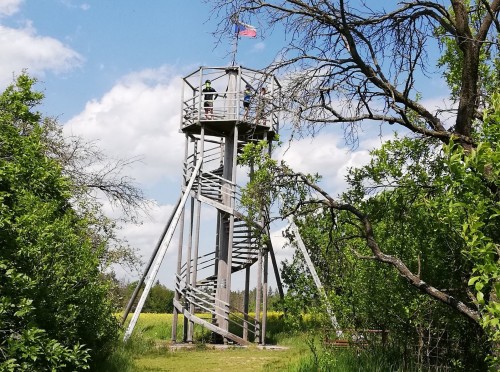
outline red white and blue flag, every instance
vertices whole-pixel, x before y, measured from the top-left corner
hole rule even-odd
[[[235,25],[235,32],[238,36],[242,36],[255,38],[257,36],[257,32],[256,28],[250,25],[239,22],[238,21]]]

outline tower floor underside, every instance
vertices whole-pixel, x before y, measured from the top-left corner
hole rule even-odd
[[[255,137],[271,140],[275,137],[276,132],[269,127],[269,125],[263,124],[256,124],[249,121],[239,120],[217,119],[208,119],[204,120],[200,120],[182,127],[182,132],[191,135],[197,135],[201,134],[201,128],[204,127],[206,136],[225,137],[230,135],[237,126],[239,137],[246,137],[250,140]]]

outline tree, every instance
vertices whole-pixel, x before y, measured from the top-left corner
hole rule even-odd
[[[59,162],[49,156],[40,114],[33,109],[41,102],[43,95],[32,90],[34,80],[23,73],[0,97],[0,247],[0,335],[0,369],[9,371],[20,370],[80,370],[88,368],[107,356],[117,338],[118,326],[108,299],[108,286],[101,278],[99,267],[106,245],[93,239],[92,221],[76,211],[71,204],[74,187],[73,181],[64,176]]]
[[[173,307],[174,291],[168,288],[157,280],[157,281],[152,288],[148,296],[142,309],[143,313],[173,313]],[[112,291],[114,307],[116,311],[122,311],[126,306],[128,301],[131,297],[138,283],[137,281],[129,283],[127,283],[120,281],[113,277],[113,289]],[[145,286],[144,283],[131,309],[134,310]]]
[[[372,160],[367,166],[351,171],[349,181],[351,187],[342,197],[343,201],[360,207],[369,216],[373,226],[373,234],[386,253],[399,258],[423,281],[432,283],[436,288],[473,308],[478,305],[467,284],[473,269],[485,265],[492,270],[490,258],[474,252],[485,252],[485,246],[467,247],[467,240],[477,240],[482,233],[471,233],[464,223],[464,215],[470,215],[474,221],[480,214],[482,220],[488,220],[491,196],[480,193],[472,180],[451,182],[446,153],[436,151],[420,140],[396,138],[383,145],[381,149],[372,152]],[[401,349],[400,356],[414,351],[420,361],[432,350],[438,350],[443,363],[458,361],[468,368],[479,368],[482,359],[488,354],[489,348],[479,327],[449,306],[413,290],[389,267],[373,262],[372,253],[366,246],[357,221],[350,212],[338,212],[332,220],[331,210],[324,208],[298,219],[303,240],[310,251],[311,257],[328,292],[339,322],[344,329],[381,329],[389,331],[394,345]],[[460,191],[452,204],[447,194],[456,186]],[[496,222],[493,220],[480,229],[491,230]],[[474,195],[474,203],[465,202]],[[471,254],[478,255],[474,261],[469,258]],[[446,335],[439,339],[438,334]],[[406,170],[401,171],[403,163]],[[297,281],[291,281],[293,287]]]
[[[417,184],[411,189],[443,190],[444,198],[431,196],[426,216],[449,225],[446,238],[459,258],[454,263],[462,275],[461,280],[474,287],[461,286],[459,295],[442,289],[440,275],[431,275],[424,282],[415,261],[418,257],[391,250],[391,244],[378,234],[384,221],[372,207],[386,198],[385,203],[397,203],[397,193],[392,192],[371,196],[363,185],[357,184],[358,198],[336,199],[317,184],[318,178],[296,173],[284,166],[278,166],[266,159],[259,164],[274,171],[273,181],[267,189],[277,191],[281,186],[284,203],[283,214],[314,213],[319,206],[328,210],[336,227],[341,215],[356,230],[352,240],[362,239],[369,252],[356,255],[362,260],[372,260],[392,266],[412,286],[428,296],[447,305],[473,322],[480,324],[493,342],[498,342],[498,254],[499,238],[497,233],[498,177],[493,170],[497,149],[484,118],[497,115],[496,104],[490,99],[498,88],[498,41],[500,0],[453,0],[449,2],[407,1],[385,10],[385,5],[375,4],[371,7],[365,2],[355,6],[346,1],[308,0],[272,1],[256,0],[236,0],[228,2],[216,0],[216,10],[227,15],[220,25],[218,32],[229,29],[235,18],[257,18],[262,25],[261,29],[283,29],[289,37],[286,46],[267,70],[286,76],[282,107],[299,132],[310,131],[314,133],[326,125],[338,123],[344,125],[347,140],[355,144],[358,125],[362,122],[398,125],[428,149],[420,161],[427,164],[433,161],[435,152],[442,150],[444,155],[437,163],[445,172],[444,177],[428,178],[429,183]],[[433,69],[432,62],[440,67],[450,87],[451,106],[434,109],[425,106],[423,92],[419,91],[417,82],[427,77],[433,78],[441,71]],[[392,165],[391,174],[397,179],[385,184],[373,176],[374,186],[378,191],[408,187],[405,177],[412,176],[405,162],[408,158],[397,157],[398,152],[387,152],[386,165]],[[443,47],[441,59],[431,60],[432,49]],[[443,116],[444,111],[452,115],[454,122],[448,129]],[[427,243],[427,250],[447,248],[433,241]],[[385,220],[384,230],[391,231],[395,229]],[[404,220],[411,231],[412,220]],[[409,157],[416,148],[410,147]],[[460,187],[460,180],[468,182]],[[409,199],[400,197],[400,203]],[[417,195],[426,195],[420,190]]]
[[[474,120],[479,117],[485,102],[480,96],[489,82],[485,79],[484,72],[496,73],[497,34],[500,28],[497,16],[500,9],[500,1],[479,1],[457,0],[437,2],[407,1],[387,11],[383,5],[375,4],[371,7],[365,2],[355,6],[343,0],[293,0],[287,1],[236,0],[232,1],[214,1],[218,14],[225,11],[227,15],[219,25],[218,33],[225,31],[229,35],[235,16],[258,18],[262,30],[283,30],[289,40],[274,62],[268,68],[269,72],[287,73],[283,107],[297,126],[339,123],[349,125],[347,134],[355,141],[356,123],[368,120],[372,123],[398,124],[415,133],[447,142],[454,136],[465,146],[473,145]],[[430,48],[436,47],[443,39],[454,41],[453,53],[458,54],[460,63],[454,63],[453,77],[448,73],[456,86],[454,99],[459,107],[450,110],[456,117],[455,125],[447,130],[441,116],[443,108],[433,111],[420,103],[423,96],[417,89],[417,80],[435,76],[429,65]],[[452,61],[442,61],[445,66]]]
[[[173,313],[173,307],[174,291],[169,289],[158,281],[157,281],[151,289],[150,293],[144,305],[142,312],[148,313]],[[134,283],[134,286],[128,286],[133,290],[138,283]]]

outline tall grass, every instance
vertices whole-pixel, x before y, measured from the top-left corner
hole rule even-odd
[[[293,372],[308,372],[312,371],[323,372],[335,371],[352,372],[366,371],[375,372],[395,372],[402,371],[409,372],[417,370],[407,366],[403,366],[400,360],[395,360],[389,356],[392,353],[382,350],[372,350],[368,352],[364,352],[360,353],[355,350],[338,350],[327,352],[325,351],[317,354],[310,353],[307,357],[303,358],[298,362],[287,367],[286,371]]]
[[[211,332],[201,326],[194,324],[195,351],[170,351],[173,314],[151,314],[145,313],[140,315],[138,322],[132,335],[126,343],[121,343],[117,346],[113,355],[100,367],[98,371],[122,371],[126,372],[140,370],[146,363],[151,370],[156,370],[152,365],[168,358],[167,364],[180,365],[177,370],[188,367],[187,360],[208,359],[212,358],[218,360],[221,356],[203,346],[211,341]],[[292,351],[286,352],[272,353],[272,358],[266,356],[266,354],[252,346],[246,349],[235,349],[225,354],[224,358],[231,357],[238,361],[249,360],[260,358],[261,362],[256,362],[256,370],[259,370],[259,364],[272,366],[269,370],[278,370],[290,360],[298,360],[307,349],[305,343],[301,345],[288,335],[282,319],[282,314],[277,312],[268,312],[267,335],[268,333],[267,343],[282,343],[292,347]],[[177,337],[178,342],[182,342],[184,317],[180,315],[178,320]],[[239,362],[232,365],[237,370],[245,370],[243,364]],[[201,314],[201,317],[209,321],[211,314]],[[249,314],[253,319],[254,314]],[[124,329],[128,326],[126,322]]]
[[[143,338],[156,340],[170,343],[172,335],[173,314],[141,313],[133,333],[133,335],[138,335]],[[200,342],[208,342],[207,336],[211,333],[201,326],[194,323],[194,339]],[[178,321],[176,342],[181,342],[183,337],[183,332],[184,316],[179,314]],[[211,315],[209,314],[196,314],[201,318],[210,321]],[[130,316],[124,326],[125,330],[131,317]]]

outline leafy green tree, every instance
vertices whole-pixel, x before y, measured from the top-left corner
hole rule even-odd
[[[118,328],[110,303],[107,298],[108,286],[100,277],[100,260],[106,248],[105,244],[96,244],[92,237],[91,222],[77,213],[72,207],[71,202],[73,186],[70,179],[63,176],[60,162],[48,156],[41,115],[33,109],[41,102],[43,94],[33,91],[34,80],[23,74],[0,97],[0,244],[2,248],[0,252],[0,370],[79,370],[86,369],[108,355],[117,336]]]
[[[304,215],[299,220],[303,237],[327,288],[344,327],[389,329],[402,346],[419,345],[422,329],[431,325],[446,332],[449,344],[441,343],[446,352],[441,355],[466,366],[478,366],[497,341],[498,324],[495,320],[498,316],[497,284],[498,276],[498,199],[493,190],[498,187],[498,176],[491,166],[497,161],[497,121],[498,97],[493,96],[492,114],[486,116],[478,148],[467,151],[453,143],[443,146],[434,141],[404,138],[389,141],[379,150],[373,151],[370,164],[360,169],[351,171],[349,179],[350,189],[339,202],[335,201],[314,182],[315,177],[298,174],[255,151],[245,152],[241,159],[255,161],[257,174],[264,172],[259,185],[248,185],[258,190],[270,190],[284,201],[282,213]],[[295,262],[285,268],[283,275],[298,306],[318,305],[310,295],[313,288]],[[432,301],[418,292],[411,290],[412,285],[439,302]],[[479,324],[492,343],[488,347]],[[381,265],[389,261],[397,270]],[[409,283],[400,280],[399,276],[409,279]],[[473,283],[476,296],[471,297]],[[254,203],[248,208],[260,208]],[[485,185],[485,174],[489,184]]]
[[[278,290],[274,291],[270,285],[268,290],[267,305],[267,309],[271,311],[277,311],[282,310],[282,306],[280,303],[281,299]],[[231,291],[230,300],[230,304],[232,307],[242,311],[244,310],[244,290],[237,290]],[[254,289],[249,290],[248,299],[248,312],[255,312],[256,300],[256,288],[252,288]]]
[[[142,312],[145,313],[173,313],[173,307],[174,291],[168,288],[157,280],[157,282],[153,285],[143,307]],[[115,308],[117,311],[121,311],[125,308],[135,289],[138,283],[137,281],[129,283],[120,283],[115,280],[115,287],[113,291],[115,299]],[[143,284],[131,309],[134,310],[139,300],[145,285]]]
[[[158,313],[173,313],[173,307],[174,291],[171,290],[157,281],[155,285],[152,287],[148,297],[145,303],[142,312]]]
[[[340,324],[346,328],[390,330],[391,339],[403,350],[401,356],[417,350],[423,355],[433,348],[440,350],[441,357],[447,362],[457,361],[471,368],[478,368],[490,349],[479,327],[453,310],[445,303],[433,301],[413,289],[390,268],[374,261],[373,254],[364,241],[360,226],[350,213],[338,212],[335,219],[331,219],[331,211],[327,209],[313,216],[306,216],[300,219],[302,237],[311,251],[311,255],[326,286]],[[467,279],[472,271],[473,261],[469,260],[464,242],[459,233],[462,226],[443,221],[444,204],[449,202],[445,190],[450,187],[449,182],[443,183],[448,174],[444,153],[434,150],[419,140],[397,139],[388,142],[379,150],[373,151],[370,164],[360,169],[351,171],[351,190],[342,197],[345,202],[363,209],[370,217],[377,243],[384,247],[384,253],[400,259],[425,283],[432,282],[442,293],[447,293],[473,310],[477,307],[471,299]],[[426,334],[438,334],[445,331],[446,337],[433,340]],[[435,345],[416,347],[434,341]],[[407,172],[401,172],[402,165],[407,168]]]

